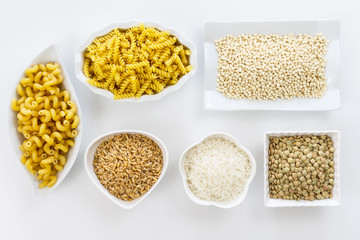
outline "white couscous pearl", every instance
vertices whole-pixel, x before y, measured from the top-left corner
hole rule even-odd
[[[316,98],[321,98],[326,91],[326,84],[325,69],[326,63],[325,54],[327,49],[328,41],[324,36],[320,34],[313,36],[304,34],[296,35],[292,34],[282,35],[241,35],[237,37],[229,35],[219,40],[215,41],[216,49],[218,53],[218,75],[217,90],[229,98],[240,99],[244,98],[261,100],[270,99],[274,100],[280,98],[290,99],[295,97]]]

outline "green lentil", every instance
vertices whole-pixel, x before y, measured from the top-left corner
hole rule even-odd
[[[331,198],[334,181],[335,164],[333,160],[335,151],[331,137],[324,135],[317,136],[313,135],[302,135],[298,136],[270,137],[269,152],[268,150],[269,158],[268,166],[269,168],[268,177],[270,198],[278,199],[299,200],[307,200],[311,201]]]

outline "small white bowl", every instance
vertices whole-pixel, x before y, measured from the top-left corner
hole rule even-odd
[[[130,22],[114,23],[108,26],[89,35],[89,37],[78,46],[75,51],[75,73],[78,79],[94,93],[108,98],[114,100],[113,94],[109,91],[104,89],[98,88],[88,83],[86,80],[87,79],[83,73],[84,54],[88,47],[94,40],[96,38],[104,35],[116,28],[127,29],[143,23],[145,27],[154,27],[162,31],[169,31],[171,35],[176,36],[179,42],[184,45],[191,50],[190,60],[189,61],[193,68],[190,72],[181,77],[178,82],[174,85],[165,87],[164,90],[159,93],[152,95],[143,95],[138,99],[132,98],[117,100],[115,101],[124,102],[143,102],[153,100],[157,100],[172,92],[179,90],[196,72],[198,67],[197,60],[197,52],[196,45],[191,42],[178,33],[178,31],[166,27],[156,22],[148,22],[132,21]]]
[[[221,208],[231,208],[236,206],[240,204],[245,198],[247,194],[249,186],[255,175],[256,171],[256,163],[254,158],[252,154],[244,147],[231,135],[223,132],[215,132],[208,135],[201,140],[195,143],[186,149],[181,156],[179,162],[179,168],[185,190],[189,198],[196,203],[200,205],[209,206],[215,206]],[[193,193],[190,189],[188,185],[187,178],[185,171],[184,165],[185,157],[189,150],[195,147],[206,140],[211,137],[220,137],[230,141],[236,145],[240,149],[246,153],[249,158],[251,165],[251,170],[250,175],[244,188],[242,192],[233,200],[224,202],[208,201],[200,199],[196,196]]]
[[[119,206],[126,209],[130,209],[134,207],[144,200],[155,188],[159,183],[163,177],[166,171],[168,163],[168,152],[166,147],[164,143],[160,139],[153,135],[149,133],[137,130],[118,130],[111,132],[107,133],[98,137],[90,143],[86,150],[84,158],[84,162],[86,171],[88,175],[97,188],[106,196],[112,201]],[[105,140],[112,136],[118,135],[119,134],[140,134],[144,136],[148,137],[154,141],[160,148],[163,154],[163,164],[161,173],[158,179],[155,183],[145,194],[138,198],[134,200],[130,201],[125,201],[118,198],[109,193],[109,192],[101,183],[98,179],[95,173],[93,165],[94,155],[99,144]]]
[[[295,207],[322,206],[336,206],[340,205],[340,131],[331,130],[329,131],[297,131],[285,132],[281,131],[277,132],[265,132],[264,157],[264,203],[266,207]],[[303,135],[309,135],[311,134],[316,136],[321,135],[327,135],[332,138],[335,150],[334,155],[334,162],[335,166],[334,177],[334,186],[332,191],[333,197],[329,199],[317,200],[310,201],[308,200],[296,200],[274,199],[269,198],[268,165],[269,137],[294,136]]]
[[[36,176],[30,174],[24,165],[20,162],[20,158],[22,154],[19,147],[25,139],[22,134],[17,131],[17,112],[13,111],[10,106],[9,132],[10,130],[10,140],[14,148],[17,157],[16,161],[23,167],[26,173],[30,178],[33,189],[33,195],[35,201],[41,200],[46,195],[57,188],[61,183],[69,172],[73,165],[75,161],[80,148],[82,132],[82,125],[83,119],[82,117],[80,105],[70,79],[67,73],[63,63],[60,57],[59,52],[58,46],[55,44],[50,46],[44,50],[28,64],[24,70],[27,68],[40,63],[56,62],[60,64],[61,72],[64,78],[63,85],[70,93],[71,100],[77,105],[77,115],[79,116],[80,120],[78,128],[77,127],[78,134],[75,138],[75,146],[70,149],[67,155],[67,162],[63,170],[58,173],[58,179],[55,185],[50,188],[46,187],[41,189],[37,186],[41,183],[36,178]],[[17,98],[17,94],[16,87],[19,83],[21,79],[25,77],[25,73],[22,73],[12,90],[13,92],[12,98]]]

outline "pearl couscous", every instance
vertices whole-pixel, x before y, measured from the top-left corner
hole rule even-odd
[[[327,85],[325,73],[326,61],[325,56],[327,49],[328,41],[321,33],[313,36],[304,34],[294,35],[296,34],[278,35],[273,34],[267,35],[245,35],[235,36],[229,35],[219,40],[215,41],[216,49],[218,56],[218,73],[217,90],[228,98],[235,99],[251,99],[262,100],[269,99],[273,100],[285,98],[285,99],[300,98],[321,98],[327,90]]]

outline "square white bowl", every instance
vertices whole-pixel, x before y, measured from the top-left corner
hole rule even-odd
[[[167,168],[169,155],[166,147],[164,143],[160,139],[153,135],[149,133],[137,130],[118,130],[111,132],[107,133],[98,137],[89,144],[85,152],[84,159],[84,163],[86,171],[89,177],[96,187],[106,196],[113,202],[117,205],[121,207],[126,209],[130,209],[141,203],[155,188],[159,183],[163,177],[165,173]],[[153,140],[160,148],[163,154],[163,164],[160,176],[152,187],[144,194],[138,198],[131,201],[126,201],[118,198],[111,194],[101,183],[95,173],[93,165],[94,155],[98,146],[102,142],[112,136],[118,135],[119,134],[140,134],[149,138]]]
[[[42,199],[47,195],[58,187],[67,175],[75,162],[81,145],[82,129],[83,118],[82,117],[80,104],[77,98],[76,93],[73,87],[70,79],[67,73],[64,65],[60,57],[58,45],[54,44],[45,49],[28,64],[26,68],[34,66],[33,65],[42,63],[45,64],[49,62],[56,62],[60,64],[61,73],[64,79],[62,84],[65,89],[69,91],[71,100],[76,104],[77,108],[77,114],[80,120],[79,124],[77,128],[78,134],[74,140],[75,144],[69,151],[66,156],[67,161],[62,171],[58,172],[57,177],[58,179],[55,185],[50,188],[46,187],[42,188],[38,188],[40,181],[37,180],[35,175],[31,175],[24,165],[20,162],[20,158],[22,153],[18,147],[23,143],[24,139],[23,135],[17,131],[17,112],[13,111],[9,104],[10,112],[9,126],[10,136],[10,140],[14,148],[17,157],[16,161],[18,161],[22,166],[30,179],[33,190],[33,197],[36,202]],[[12,98],[16,98],[18,95],[16,89],[17,84],[19,84],[21,79],[25,77],[25,75],[23,72],[14,85]]]
[[[205,23],[205,42],[204,46],[205,50],[204,97],[204,105],[207,110],[231,111],[236,110],[268,110],[291,111],[326,111],[340,109],[340,78],[339,74],[340,36],[340,21],[336,20],[320,20],[318,21],[284,21],[230,22],[209,22]],[[229,99],[216,90],[217,76],[217,61],[218,59],[214,41],[222,38],[229,34],[237,36],[243,34],[277,34],[300,33],[313,35],[321,32],[329,41],[330,39],[326,56],[327,64],[325,72],[327,80],[327,91],[321,99],[311,98],[296,98],[288,100],[284,99],[268,100]]]
[[[280,132],[265,132],[264,157],[264,203],[266,207],[298,207],[305,206],[303,207],[312,206],[336,206],[340,205],[340,131],[331,130],[329,131],[302,131]],[[271,199],[269,195],[268,169],[268,163],[269,137],[293,136],[304,135],[309,135],[311,134],[316,136],[321,135],[328,135],[333,140],[333,144],[335,149],[334,156],[334,185],[332,191],[332,198],[320,200],[315,200],[311,201],[307,200],[295,200],[275,199]]]
[[[191,50],[189,62],[194,68],[188,73],[182,76],[176,84],[171,86],[166,86],[163,91],[156,94],[150,95],[142,95],[139,99],[133,98],[120,99],[114,101],[121,102],[142,102],[161,99],[161,98],[170,93],[178,90],[183,87],[186,82],[193,76],[195,75],[198,67],[197,58],[197,52],[196,45],[184,37],[177,31],[173,29],[164,26],[156,22],[149,22],[131,21],[129,22],[114,23],[109,25],[104,28],[92,33],[76,48],[75,53],[75,74],[80,81],[94,93],[108,98],[114,100],[114,96],[113,93],[105,89],[95,87],[86,81],[87,79],[83,72],[84,54],[88,47],[97,37],[102,36],[108,33],[116,28],[127,29],[139,25],[141,22],[146,27],[154,27],[159,30],[164,31],[169,31],[171,35],[177,37],[178,41],[186,47]]]

